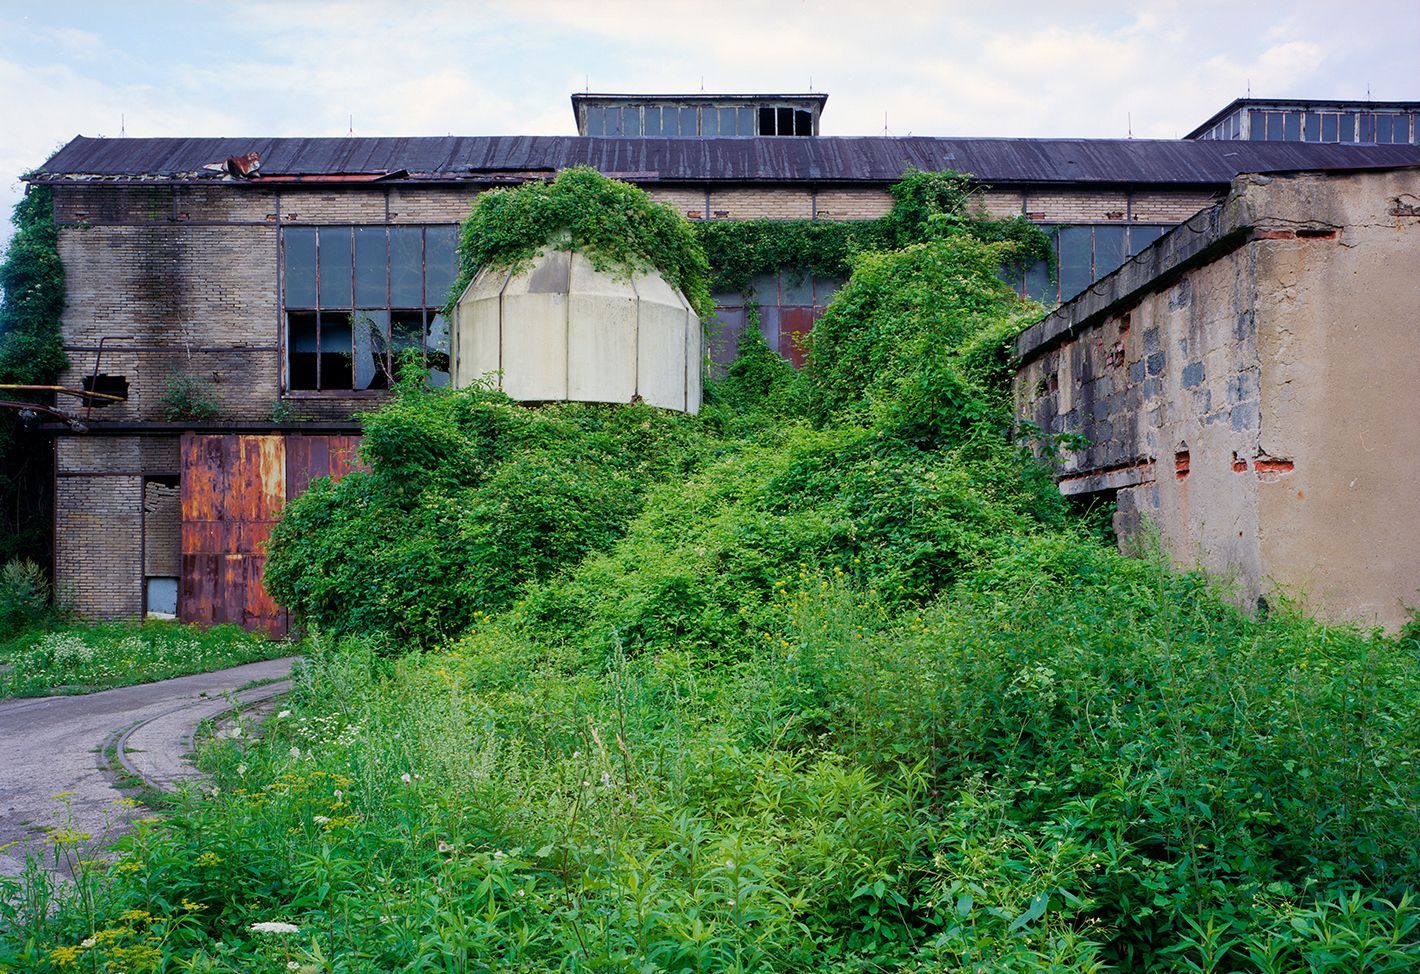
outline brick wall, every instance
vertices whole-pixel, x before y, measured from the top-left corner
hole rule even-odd
[[[775,187],[765,188],[712,189],[710,193],[710,213],[712,219],[744,220],[749,219],[809,219],[813,218],[814,204],[813,196],[808,189]]]
[[[706,219],[708,194],[703,187],[672,187],[652,186],[645,189],[654,200],[668,204],[679,213],[689,219],[696,220]]]
[[[143,604],[144,546],[144,476],[177,476],[179,469],[176,437],[131,436],[109,437],[63,435],[56,438],[55,531],[55,584],[61,598],[83,615],[93,618],[122,618],[140,616]]]
[[[840,189],[819,189],[816,194],[816,211],[818,219],[837,220],[871,220],[886,215],[892,208],[892,198],[886,190],[875,188],[844,188]]]

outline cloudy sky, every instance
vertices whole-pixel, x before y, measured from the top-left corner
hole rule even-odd
[[[1265,96],[1420,99],[1420,0],[1259,0],[1001,2],[817,0],[693,3],[670,0],[524,0],[497,2],[187,0],[181,3],[0,0],[0,199],[7,212],[20,191],[16,177],[77,133],[92,136],[247,135],[342,135],[352,128],[358,135],[483,134],[570,134],[575,130],[567,97],[572,91],[826,91],[823,134],[917,134],[921,135],[1122,137],[1168,137],[1182,135],[1228,101],[1247,92]]]

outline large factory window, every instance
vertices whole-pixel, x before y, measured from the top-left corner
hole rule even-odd
[[[1013,271],[1002,275],[1019,293],[1047,305],[1069,300],[1095,281],[1119,268],[1128,258],[1138,254],[1170,229],[1170,225],[1140,225],[1103,224],[1041,228],[1049,234],[1057,257],[1055,275],[1051,274],[1049,265],[1043,260],[1022,271]]]
[[[449,328],[441,313],[456,274],[456,226],[347,226],[285,229],[282,235],[283,303],[286,325],[286,391],[355,394],[388,389],[402,352],[413,349],[423,355],[435,385],[448,383]]]

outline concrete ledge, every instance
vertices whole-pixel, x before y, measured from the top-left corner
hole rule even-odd
[[[1114,490],[1153,482],[1155,478],[1155,462],[1150,459],[1111,468],[1062,475],[1057,483],[1062,495],[1073,496],[1093,493],[1106,490]]]

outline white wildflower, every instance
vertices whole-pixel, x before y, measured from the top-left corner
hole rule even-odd
[[[83,940],[80,945],[83,949],[91,949],[97,944],[97,940],[94,937],[90,937]]]
[[[290,748],[290,756],[297,759],[301,757],[301,750],[298,746],[294,746]]]
[[[248,768],[244,763],[240,763],[236,769],[238,775],[246,775]]]
[[[278,712],[277,719],[285,719],[290,717],[292,713],[289,709]]]
[[[611,787],[611,778],[608,772],[604,771],[601,776],[601,780],[602,786],[607,788]]]
[[[730,869],[735,869],[735,864],[732,859],[727,859],[725,862],[725,868]]]
[[[318,814],[313,816],[313,823],[320,825],[324,825],[330,822],[330,818],[327,816]]]
[[[505,853],[501,850],[495,850],[493,854],[493,859],[501,859],[505,858]]]
[[[412,783],[412,776],[407,772],[401,775],[400,779],[404,784],[408,785]]]
[[[300,968],[300,964],[296,961],[288,961],[287,966],[287,971],[298,971]]]
[[[278,921],[264,921],[251,924],[248,930],[253,933],[272,934],[294,934],[300,932],[299,927],[290,923]]]

